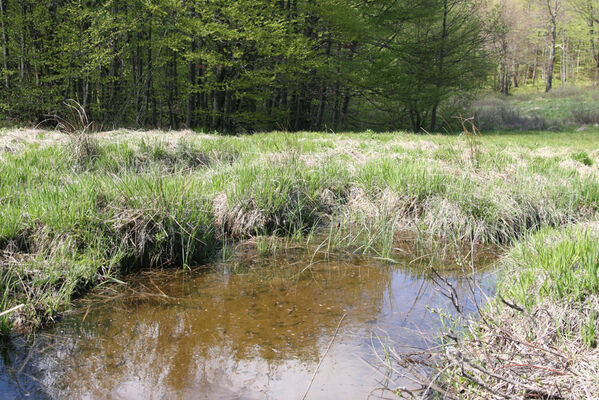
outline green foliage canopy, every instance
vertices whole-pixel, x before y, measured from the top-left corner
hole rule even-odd
[[[0,103],[1,115],[11,123],[38,123],[60,112],[66,99],[77,99],[101,128],[122,127],[200,128],[233,132],[248,132],[273,129],[298,130],[349,129],[362,127],[387,128],[438,129],[437,110],[448,99],[476,88],[489,70],[484,58],[480,11],[473,0],[292,0],[282,1],[260,0],[227,1],[223,0],[0,0],[2,57]]]

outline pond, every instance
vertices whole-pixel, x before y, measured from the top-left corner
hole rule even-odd
[[[428,307],[452,308],[426,266],[407,262],[397,265],[364,258],[334,260],[287,254],[269,258],[252,257],[200,268],[191,271],[175,270],[142,273],[128,278],[126,287],[119,285],[98,290],[78,302],[54,328],[38,333],[35,338],[16,337],[0,346],[0,392],[4,398],[55,399],[302,399],[312,380],[306,399],[364,399],[381,395],[376,390],[387,384],[381,359],[385,345],[425,347],[433,342],[439,333],[439,320]],[[472,306],[472,290],[461,269],[446,267],[439,270],[441,275],[454,285],[459,296]],[[492,288],[492,272],[482,270],[474,273],[486,291]]]

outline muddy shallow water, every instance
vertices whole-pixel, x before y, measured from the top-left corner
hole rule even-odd
[[[319,261],[298,257],[279,257],[274,259],[238,261],[188,272],[178,271],[153,272],[131,277],[125,290],[122,286],[100,290],[83,300],[52,329],[42,332],[32,341],[16,338],[0,346],[0,398],[141,399],[301,399],[343,316],[343,320],[331,347],[319,368],[307,397],[311,399],[364,399],[381,394],[375,390],[384,384],[384,369],[374,352],[383,353],[379,340],[399,346],[425,346],[434,340],[440,322],[426,307],[449,307],[447,300],[432,281],[425,268],[414,265],[392,266],[362,259],[339,261]],[[447,269],[441,273],[454,283],[460,296],[467,299],[472,293],[459,270]],[[479,278],[490,288],[492,279],[489,272],[478,272]]]

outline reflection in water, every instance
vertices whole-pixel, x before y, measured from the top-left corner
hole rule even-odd
[[[245,265],[244,270],[236,269],[235,273],[221,266],[212,271],[151,273],[132,279],[127,291],[118,295],[97,294],[82,304],[51,331],[41,334],[32,347],[14,342],[2,348],[3,361],[0,365],[0,390],[10,398],[20,398],[27,392],[30,398],[124,399],[300,399],[343,314],[347,314],[333,345],[321,366],[309,394],[309,399],[365,399],[378,385],[382,375],[368,364],[374,362],[371,332],[383,333],[396,344],[420,346],[433,338],[437,323],[425,306],[441,306],[446,302],[423,272],[361,262],[323,262],[308,266],[310,262],[278,259],[265,265]],[[467,292],[458,274],[447,272],[462,294]]]

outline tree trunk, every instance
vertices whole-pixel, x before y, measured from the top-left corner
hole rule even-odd
[[[557,36],[557,17],[559,2],[559,0],[553,0],[553,9],[552,6],[552,0],[547,0],[547,5],[549,10],[551,23],[551,40],[549,57],[548,61],[547,76],[546,87],[545,92],[549,92],[552,88],[553,78],[555,59],[555,55]]]
[[[148,28],[148,35],[147,62],[148,78],[148,82],[146,90],[146,116],[148,113],[148,108],[151,101],[152,106],[151,119],[152,126],[157,126],[157,109],[156,98],[154,92],[154,69],[153,64],[152,33],[153,27],[151,21]]]
[[[212,128],[216,130],[222,128],[222,119],[223,107],[225,98],[225,94],[223,88],[223,84],[225,73],[225,66],[220,66],[216,68],[215,72],[216,82],[216,87],[213,91],[212,120]]]
[[[178,123],[175,111],[175,107],[174,102],[177,95],[177,65],[176,52],[171,50],[171,60],[165,64],[165,76],[168,87],[167,86],[168,100],[169,124],[169,128],[174,129],[178,129]]]
[[[349,107],[352,95],[351,89],[348,86],[345,90],[345,94],[343,103],[341,121],[341,126],[345,126],[347,122]],[[352,45],[349,56],[349,63],[353,60],[355,54],[357,43],[353,42]]]
[[[441,80],[444,79],[443,74],[444,74],[445,44],[448,36],[447,23],[448,14],[449,10],[448,7],[447,0],[445,0],[443,4],[444,9],[442,23],[441,40],[439,50],[439,58],[437,82],[437,88],[441,88]],[[437,128],[437,112],[439,103],[442,98],[437,98],[435,103],[432,108],[431,113],[431,118],[430,131],[434,133]],[[438,91],[437,96],[441,95]]]
[[[25,18],[26,12],[25,7],[23,3],[21,3],[21,10],[22,24],[20,31],[20,52],[21,50],[20,59],[20,63],[19,67],[20,73],[20,80],[21,84],[24,82],[25,78],[25,22]]]
[[[595,30],[594,26],[595,20],[594,12],[593,1],[589,0],[587,3],[587,22],[589,30],[590,44],[590,51],[594,61],[593,72],[593,85],[596,85],[599,77],[599,54],[596,45]]]
[[[538,49],[535,49],[535,58],[532,73],[532,81],[533,87],[536,83],[537,74],[538,64]]]
[[[326,104],[326,100],[327,82],[325,77],[323,79],[320,91],[319,101],[319,105],[316,118],[317,122],[316,125],[316,129],[320,129],[322,128],[325,109]],[[327,40],[326,50],[325,54],[327,61],[329,60],[332,46],[332,40]]]
[[[4,82],[7,89],[9,88],[8,65],[8,59],[7,38],[5,24],[5,18],[6,12],[5,14],[4,0],[0,0],[0,24],[2,39],[3,68]]]
[[[431,133],[434,133],[436,129],[437,119],[437,110],[438,106],[436,105],[435,104],[432,108],[431,113],[431,124],[430,129]]]
[[[194,123],[193,115],[195,108],[195,94],[196,76],[195,63],[192,61],[188,61],[188,86],[189,86],[187,103],[186,120],[186,128],[191,129]],[[192,53],[195,49],[194,41],[192,42]]]

